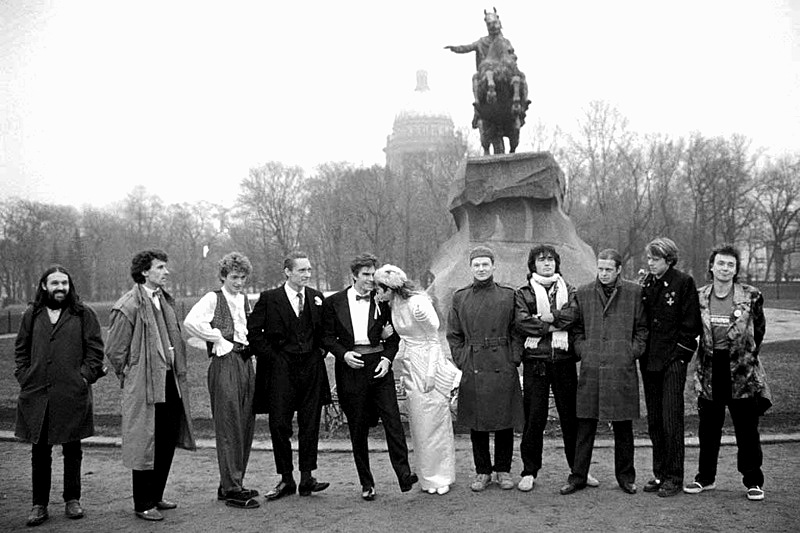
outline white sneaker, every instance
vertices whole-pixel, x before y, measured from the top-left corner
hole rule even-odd
[[[520,480],[517,486],[518,490],[525,492],[531,491],[533,489],[535,482],[535,477],[532,475],[524,475]]]
[[[491,480],[491,476],[488,474],[477,474],[473,482],[470,487],[473,492],[482,492],[490,484]]]
[[[708,485],[703,485],[699,482],[695,481],[690,483],[683,488],[684,493],[691,494],[698,494],[704,491],[714,490],[716,487],[715,483],[713,482]]]
[[[447,494],[450,490],[450,486],[448,484],[447,486],[443,486],[436,489],[436,491],[439,495],[443,495]]]
[[[764,499],[764,492],[762,488],[758,486],[754,486],[747,489],[746,495],[748,500],[755,501],[760,501]]]
[[[586,483],[587,487],[599,487],[600,483],[595,477],[590,474],[587,474]]]
[[[497,482],[502,490],[508,490],[513,489],[515,485],[512,477],[509,472],[497,472],[496,475]]]

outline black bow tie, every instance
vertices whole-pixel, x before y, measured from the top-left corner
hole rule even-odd
[[[369,294],[363,296],[356,294],[356,301],[358,301],[363,300],[368,301],[371,299],[371,295]]]

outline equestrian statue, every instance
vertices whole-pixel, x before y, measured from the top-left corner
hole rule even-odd
[[[505,152],[503,137],[508,137],[510,152],[514,153],[519,142],[519,132],[525,121],[526,112],[530,103],[525,75],[517,68],[517,57],[511,44],[502,34],[502,26],[496,10],[490,12],[484,10],[484,19],[489,34],[472,43],[465,45],[451,45],[444,47],[456,53],[476,52],[476,72],[472,79],[474,113],[472,127],[479,129],[482,147],[485,155],[489,155],[491,145],[495,154],[501,154]]]

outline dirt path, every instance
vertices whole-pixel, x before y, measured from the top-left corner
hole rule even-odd
[[[247,511],[231,509],[216,501],[217,472],[215,452],[209,449],[193,453],[178,451],[166,495],[180,503],[178,510],[166,512],[167,519],[161,523],[148,524],[134,517],[130,495],[130,473],[122,467],[119,448],[85,448],[83,502],[88,515],[83,520],[69,521],[62,515],[60,450],[54,453],[54,479],[49,521],[34,531],[136,533],[150,531],[202,532],[235,531],[239,533],[260,531],[434,531],[457,532],[504,531],[636,531],[800,531],[800,512],[794,484],[800,472],[800,443],[766,445],[764,449],[767,498],[764,502],[748,502],[735,469],[735,447],[722,447],[717,491],[704,494],[663,499],[643,492],[629,497],[618,489],[613,479],[613,448],[596,449],[592,471],[601,481],[601,486],[564,497],[557,493],[568,472],[561,448],[547,446],[544,459],[545,466],[533,492],[501,491],[495,485],[482,494],[471,493],[468,487],[471,476],[471,455],[467,449],[457,452],[458,480],[452,491],[444,496],[431,496],[416,490],[402,495],[394,481],[386,453],[372,454],[378,494],[376,502],[362,502],[350,453],[326,453],[320,457],[317,477],[333,484],[327,491],[307,498],[295,496],[267,504],[262,501],[261,508]],[[30,465],[28,444],[0,441],[0,531],[32,531],[23,525],[30,506]],[[247,485],[265,492],[276,482],[271,452],[253,452]],[[640,486],[649,478],[650,448],[636,448],[636,464]],[[693,475],[697,462],[697,448],[688,448],[686,462],[687,477]],[[518,476],[518,459],[513,470]]]

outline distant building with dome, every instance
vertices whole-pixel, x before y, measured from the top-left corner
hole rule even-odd
[[[412,165],[412,160],[416,166],[423,161],[443,155],[462,157],[466,150],[466,143],[460,134],[455,131],[453,120],[445,108],[443,101],[428,87],[427,70],[418,70],[416,74],[417,82],[414,92],[396,115],[391,134],[387,136],[387,141],[385,149],[387,167],[393,175],[402,176]]]

